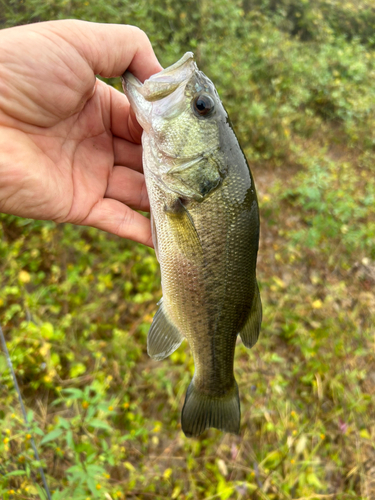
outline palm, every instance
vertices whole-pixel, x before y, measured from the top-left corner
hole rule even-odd
[[[22,168],[34,176],[38,192],[37,198],[43,205],[47,216],[53,220],[66,221],[83,224],[96,205],[102,201],[108,188],[110,179],[114,169],[114,140],[121,141],[114,138],[110,126],[109,106],[107,102],[110,98],[107,88],[99,82],[94,97],[85,105],[82,111],[62,120],[58,120],[56,124],[37,135],[25,134],[25,139],[34,143],[36,147],[35,158],[30,158],[29,166],[23,164]],[[35,204],[35,197],[36,193],[32,193],[30,204],[27,208],[29,215],[37,218],[39,209]],[[56,195],[51,197],[51,189]]]
[[[12,163],[11,170],[7,161],[0,162],[0,211],[27,217],[91,225],[147,243],[150,239],[149,222],[126,205],[137,209],[148,210],[148,202],[141,167],[141,130],[130,111],[129,104],[123,95],[95,78],[93,69],[72,43],[54,30],[44,30],[41,37],[35,40],[33,50],[44,55],[35,66],[35,54],[26,54],[22,69],[33,77],[20,83],[14,91],[12,83],[19,76],[12,73],[13,64],[4,70],[9,84],[8,99],[0,103],[0,148],[7,153]],[[18,51],[24,42],[22,36],[12,41],[8,48],[16,47]],[[131,225],[138,234],[127,234],[125,228]],[[51,71],[51,60],[58,62]]]
[[[19,146],[20,158],[15,157],[15,173],[19,169],[19,175],[23,177],[27,176],[29,180],[36,187],[22,198],[22,210],[30,217],[40,218],[41,206],[45,216],[54,220],[82,223],[97,202],[104,197],[108,184],[108,180],[114,164],[114,157],[111,132],[103,125],[108,117],[94,115],[91,110],[93,102],[82,110],[83,111],[57,123],[48,129],[42,129],[31,134],[19,131]],[[23,157],[24,150],[29,150],[29,157],[27,163]],[[55,196],[51,198],[51,190]]]

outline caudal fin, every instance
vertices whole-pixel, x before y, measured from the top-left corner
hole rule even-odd
[[[197,437],[206,429],[212,427],[227,432],[238,434],[240,426],[240,404],[237,384],[234,380],[233,388],[221,397],[208,396],[199,392],[192,381],[188,388],[181,418],[182,430],[187,437]]]

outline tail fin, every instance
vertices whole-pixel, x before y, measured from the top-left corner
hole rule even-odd
[[[206,429],[212,427],[227,432],[238,434],[240,426],[240,404],[237,384],[234,380],[233,388],[221,397],[215,396],[208,396],[199,392],[192,381],[188,388],[181,418],[182,430],[187,437],[197,437]]]

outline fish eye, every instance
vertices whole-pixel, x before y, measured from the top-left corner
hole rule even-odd
[[[198,95],[193,99],[192,103],[192,107],[194,112],[198,117],[201,116],[206,116],[212,113],[214,109],[214,101],[210,95],[206,94],[203,93]]]

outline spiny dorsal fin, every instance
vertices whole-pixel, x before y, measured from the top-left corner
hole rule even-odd
[[[258,339],[261,325],[262,317],[262,307],[258,285],[256,282],[255,294],[254,294],[252,306],[250,311],[249,316],[243,328],[240,333],[241,338],[244,345],[248,348],[250,348],[254,346]]]
[[[173,353],[180,345],[183,340],[183,336],[170,320],[165,312],[165,308],[162,300],[159,302],[160,306],[154,317],[153,321],[148,334],[147,343],[147,350],[150,357],[156,360],[161,360]]]

